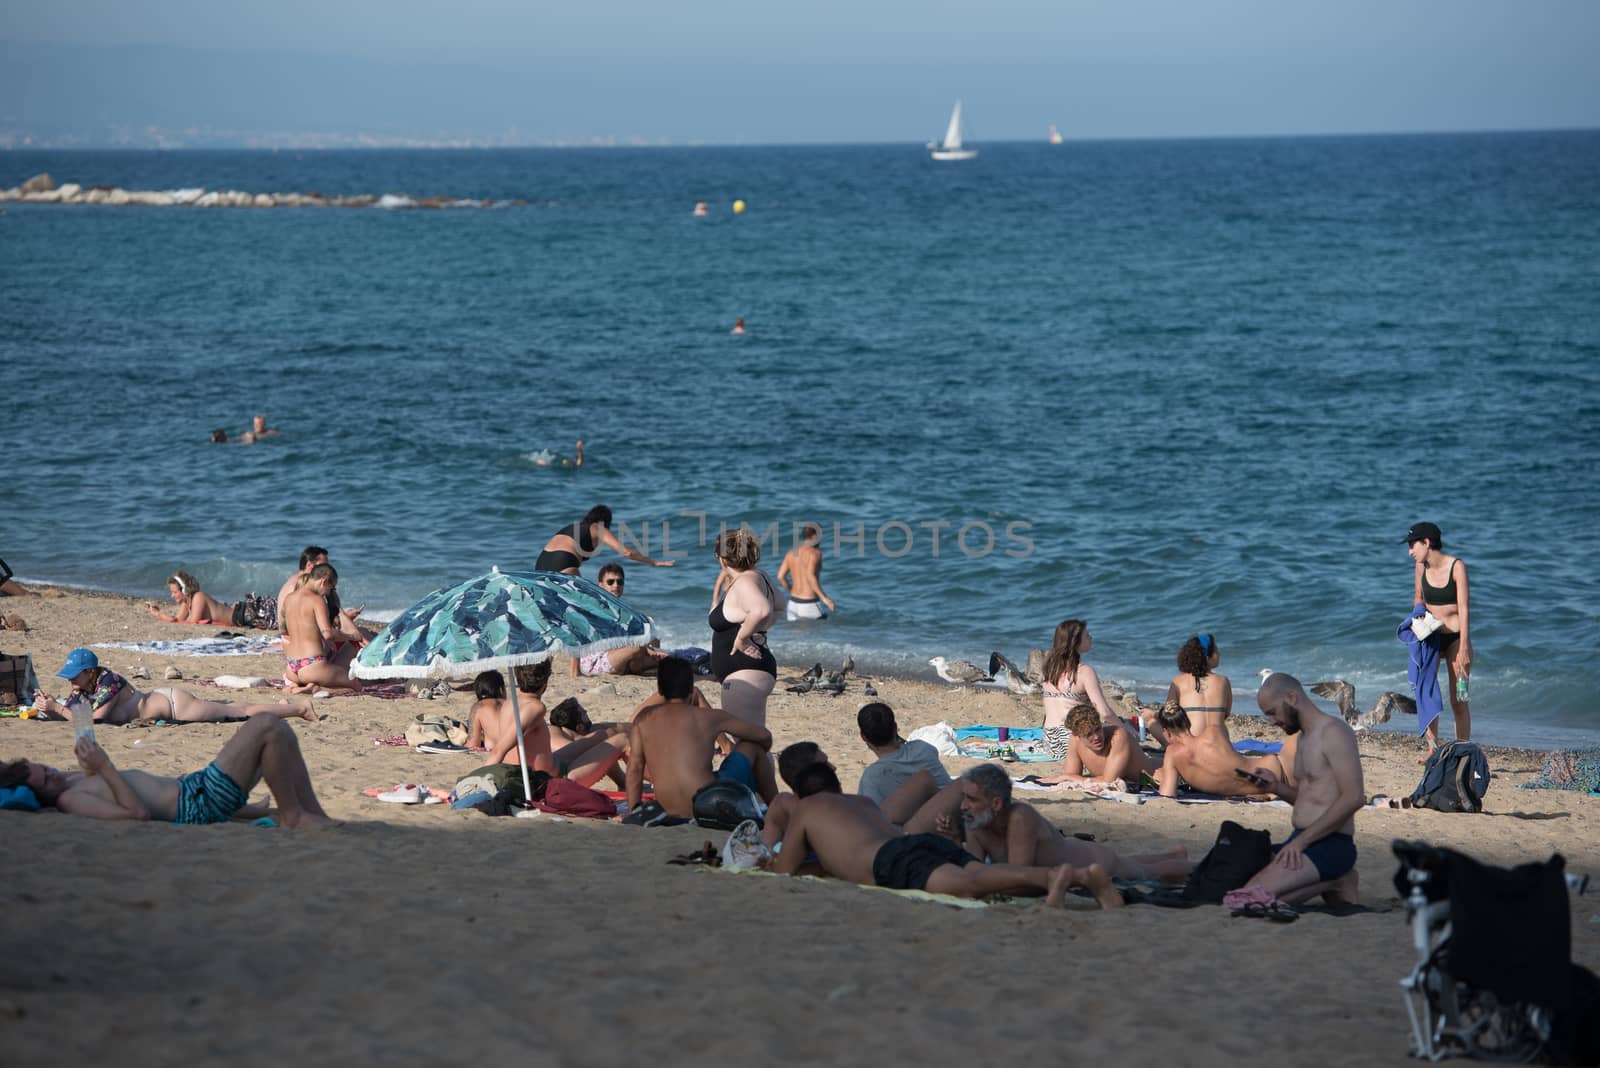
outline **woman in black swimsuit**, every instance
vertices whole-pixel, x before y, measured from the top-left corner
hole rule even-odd
[[[1440,657],[1448,666],[1450,684],[1448,692],[1455,721],[1457,740],[1470,740],[1470,708],[1467,696],[1467,684],[1472,658],[1472,648],[1469,630],[1469,597],[1467,569],[1463,561],[1442,552],[1442,535],[1438,526],[1427,521],[1411,526],[1406,536],[1409,554],[1415,562],[1413,594],[1413,604],[1424,604],[1428,612],[1440,621],[1445,638],[1439,643]],[[1439,729],[1437,719],[1425,731],[1430,750],[1438,745]]]
[[[707,619],[712,632],[711,669],[722,684],[722,709],[758,726],[765,726],[766,702],[776,683],[776,661],[767,645],[766,628],[777,607],[776,585],[756,566],[760,558],[760,543],[751,530],[741,529],[724,531],[718,538],[716,551],[725,575],[729,578],[727,592],[712,608]]]
[[[657,561],[624,545],[610,529],[613,514],[607,506],[597,505],[576,523],[561,529],[548,540],[536,561],[535,570],[579,574],[581,564],[592,556],[603,543],[630,560],[656,567],[675,565],[673,560]]]

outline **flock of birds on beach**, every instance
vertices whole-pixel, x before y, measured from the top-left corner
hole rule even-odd
[[[1042,693],[1044,649],[1032,649],[1029,654],[1026,668],[1022,668],[1000,651],[991,652],[987,671],[966,660],[934,656],[929,661],[940,680],[963,687],[1001,681],[1008,692],[1018,696],[1034,696]],[[1416,702],[1410,697],[1393,691],[1382,692],[1369,710],[1363,710],[1357,705],[1355,685],[1343,680],[1312,682],[1307,688],[1312,694],[1335,702],[1343,719],[1358,731],[1388,722],[1396,712],[1414,716],[1417,712]],[[879,696],[868,677],[858,675],[853,657],[847,655],[837,672],[825,673],[820,662],[799,676],[783,679],[787,692],[797,694],[817,693],[837,698],[848,689],[847,677],[854,675],[863,682],[863,694],[868,697]],[[1263,668],[1258,674],[1264,680],[1274,672]]]

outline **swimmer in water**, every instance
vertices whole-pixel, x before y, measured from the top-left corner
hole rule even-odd
[[[570,458],[544,450],[532,456],[532,460],[536,465],[569,468],[577,468],[582,467],[584,462],[583,445],[583,440],[579,439],[576,443],[576,459]]]

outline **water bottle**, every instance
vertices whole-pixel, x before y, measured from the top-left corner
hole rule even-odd
[[[87,738],[93,743],[95,739],[94,731],[93,706],[88,700],[76,700],[71,702],[71,719],[75,734],[75,739]],[[86,774],[94,775],[92,771]]]
[[[1463,675],[1458,677],[1455,684],[1455,697],[1457,701],[1465,703],[1469,700],[1469,681],[1467,677]]]

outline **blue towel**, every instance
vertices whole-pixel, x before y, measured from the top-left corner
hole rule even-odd
[[[998,740],[998,728],[993,726],[977,725],[955,729],[954,734],[959,741],[972,738],[988,740]],[[1042,728],[1027,728],[1013,727],[1008,730],[1009,740],[1020,741],[1036,741],[1043,738]]]
[[[1411,629],[1411,621],[1426,613],[1425,605],[1417,602],[1413,611],[1399,626],[1396,637],[1409,649],[1408,677],[1417,704],[1419,737],[1442,713],[1443,701],[1437,678],[1440,656],[1440,643],[1446,632],[1438,628],[1426,639],[1419,640]]]
[[[1234,748],[1236,752],[1243,754],[1274,754],[1282,751],[1283,742],[1268,742],[1252,739],[1240,739],[1234,741]]]
[[[14,787],[0,788],[0,810],[13,809],[27,811],[38,811],[41,807],[31,788],[25,785],[19,785]]]

